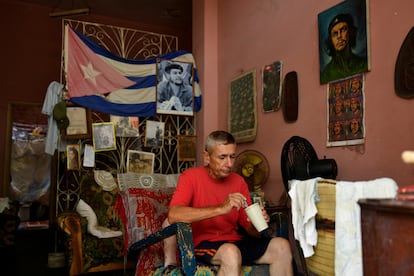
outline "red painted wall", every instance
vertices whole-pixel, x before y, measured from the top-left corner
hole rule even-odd
[[[61,20],[49,18],[49,13],[52,12],[52,8],[9,0],[0,0],[0,8],[2,12],[0,19],[0,28],[2,32],[2,39],[0,45],[1,64],[0,69],[1,80],[0,87],[0,139],[0,179],[3,179],[3,171],[5,156],[5,138],[7,106],[9,101],[43,102],[48,85],[52,80],[60,81],[61,43],[62,39],[61,26]],[[179,37],[179,45],[180,49],[191,51],[191,30],[182,30],[174,29],[168,26],[153,26],[120,20],[91,14],[92,15],[73,19],[100,23],[174,35]],[[0,196],[2,196],[3,189],[0,189]]]

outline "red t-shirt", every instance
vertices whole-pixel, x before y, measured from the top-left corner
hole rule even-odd
[[[235,173],[230,174],[228,177],[222,180],[216,180],[210,177],[205,167],[197,167],[185,171],[180,175],[177,187],[170,203],[170,207],[175,206],[205,207],[212,206],[216,206],[222,204],[226,198],[228,194],[238,192],[242,193],[246,197],[248,205],[252,204],[247,184],[241,176]],[[246,227],[250,224],[243,208],[238,209],[234,208],[231,212],[227,214],[192,223],[192,227],[194,244],[196,246],[202,241],[206,240],[213,241],[218,241],[222,240],[233,241],[240,240],[242,236],[238,232],[239,225]]]

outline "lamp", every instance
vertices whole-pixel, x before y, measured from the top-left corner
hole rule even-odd
[[[59,18],[71,16],[86,15],[88,15],[90,12],[90,8],[78,8],[80,9],[75,9],[62,11],[54,12],[49,13],[49,17],[54,18]]]

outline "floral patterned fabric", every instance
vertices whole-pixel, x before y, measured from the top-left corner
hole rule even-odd
[[[122,230],[122,223],[115,211],[114,207],[119,191],[118,187],[111,191],[104,191],[95,181],[93,174],[87,174],[82,177],[80,185],[80,198],[90,205],[94,211],[98,219],[98,225],[106,227],[112,230]],[[83,216],[81,219],[82,234],[83,260],[84,261],[83,270],[86,272],[89,268],[104,264],[116,262],[120,263],[124,262],[124,241],[123,237],[107,238],[99,238],[92,235],[87,232],[87,220]]]
[[[162,267],[158,267],[148,275],[153,276],[162,276],[166,275],[173,276],[185,276],[185,275],[179,267],[172,269],[167,272],[165,267],[161,266]],[[218,266],[197,265],[196,271],[194,275],[195,276],[210,276],[217,275],[218,271]],[[247,276],[252,276],[252,271],[254,271],[255,267],[249,266],[243,266],[242,269],[242,274],[240,275]],[[256,274],[263,276],[268,274]]]

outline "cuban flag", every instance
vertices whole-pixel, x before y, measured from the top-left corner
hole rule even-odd
[[[64,53],[65,69],[69,99],[73,103],[98,111],[119,116],[156,116],[156,67],[157,57],[143,60],[136,60],[124,59],[109,52],[82,34],[66,25],[65,30]],[[201,109],[201,92],[195,64],[192,54],[186,51],[179,51],[157,56],[160,58],[193,64],[194,71],[193,75],[194,107],[195,113]]]

